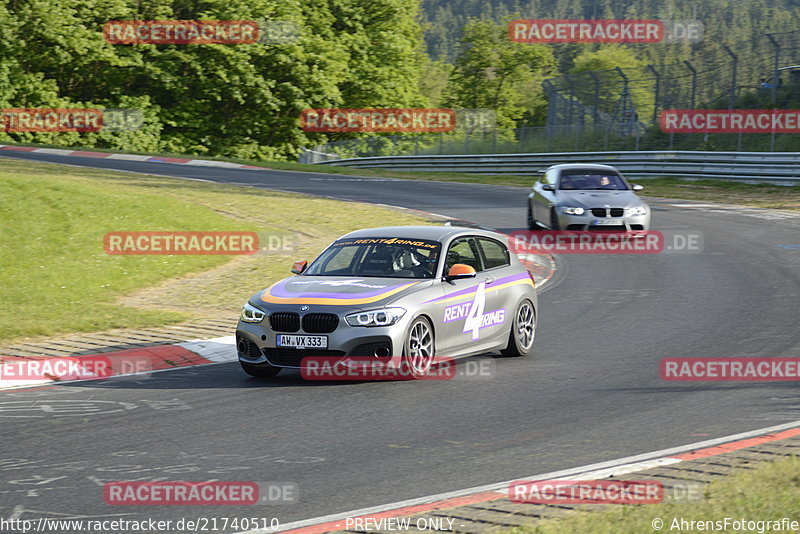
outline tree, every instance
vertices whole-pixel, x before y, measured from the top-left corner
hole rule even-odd
[[[553,55],[547,46],[513,42],[508,37],[506,24],[499,24],[490,20],[476,20],[469,21],[464,30],[464,36],[461,42],[462,51],[456,60],[447,91],[446,105],[457,108],[490,109],[495,111],[498,128],[505,129],[513,128],[531,106],[530,96],[533,86],[554,63]]]
[[[573,95],[585,105],[591,107],[597,106],[600,111],[616,116],[616,120],[630,120],[637,115],[640,121],[649,117],[653,109],[653,95],[649,82],[644,86],[639,84],[637,80],[627,80],[616,69],[630,69],[644,66],[644,62],[637,59],[635,53],[630,48],[619,45],[608,45],[593,51],[585,51],[575,58],[570,73],[578,76],[573,77]],[[579,75],[591,71],[592,75]]]

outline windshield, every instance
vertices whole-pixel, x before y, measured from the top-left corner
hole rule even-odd
[[[345,276],[407,278],[434,278],[437,262],[440,256],[441,242],[418,239],[375,237],[377,238],[354,238],[338,240],[328,247],[303,274],[311,276]]]
[[[628,187],[625,181],[617,174],[611,172],[607,172],[587,170],[580,170],[576,171],[565,171],[561,173],[559,184],[559,190],[627,190]]]

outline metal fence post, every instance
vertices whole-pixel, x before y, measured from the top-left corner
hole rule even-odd
[[[732,60],[732,71],[730,91],[729,100],[729,105],[728,109],[733,110],[735,106],[736,82],[737,77],[738,61],[738,57],[727,45],[723,45],[723,49],[729,54]]]
[[[652,122],[654,126],[657,122],[658,112],[658,102],[660,94],[661,84],[661,80],[660,73],[656,70],[652,64],[648,64],[646,68],[652,72],[655,78],[655,85],[653,103],[653,113]]]
[[[688,60],[684,60],[684,64],[687,66],[690,71],[692,76],[691,89],[690,105],[690,109],[695,110],[696,88],[697,71]]]
[[[771,100],[773,111],[776,107],[777,95],[777,87],[779,79],[780,52],[781,48],[779,44],[772,34],[765,34],[775,49],[773,69],[773,80],[771,90]],[[770,151],[775,151],[776,132],[775,132],[774,127],[771,132],[770,143]]]
[[[574,90],[573,83],[570,77],[570,74],[565,74],[564,76],[567,81],[570,93],[569,98],[567,110],[566,124],[568,124],[571,128],[573,121],[573,114],[574,94]]]
[[[592,111],[593,123],[596,125],[599,121],[599,97],[600,83],[599,79],[596,74],[592,71],[587,71],[592,77],[594,81],[593,107]]]

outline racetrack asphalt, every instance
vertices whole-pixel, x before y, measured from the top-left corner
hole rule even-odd
[[[769,211],[680,207],[688,201],[653,201],[653,230],[700,233],[704,251],[690,254],[562,256],[557,281],[540,295],[540,316],[534,357],[522,359],[471,358],[461,363],[488,361],[494,376],[418,382],[338,383],[304,382],[295,373],[265,381],[245,376],[236,363],[158,373],[147,379],[117,379],[1,393],[0,518],[77,517],[178,519],[182,517],[276,517],[282,523],[619,458],[800,419],[800,391],[796,382],[665,382],[659,378],[659,360],[668,357],[749,356],[800,356],[797,304],[800,294],[800,247],[785,247],[800,244],[800,217],[776,216]],[[186,166],[170,164],[3,152],[0,156],[208,180],[406,207],[446,215],[509,232],[523,229],[525,189],[512,187]],[[136,479],[289,482],[299,486],[299,501],[292,504],[245,506],[106,506],[101,495],[103,482]]]

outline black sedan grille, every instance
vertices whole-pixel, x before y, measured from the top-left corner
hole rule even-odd
[[[270,315],[269,319],[271,330],[278,332],[298,332],[300,329],[300,319],[299,314],[288,312],[277,312]]]
[[[302,321],[302,327],[304,332],[311,333],[330,333],[335,331],[339,323],[339,318],[336,314],[322,313],[311,313],[303,316]]]
[[[596,217],[605,217],[606,215],[606,209],[604,208],[592,208],[591,211],[592,215]]]

